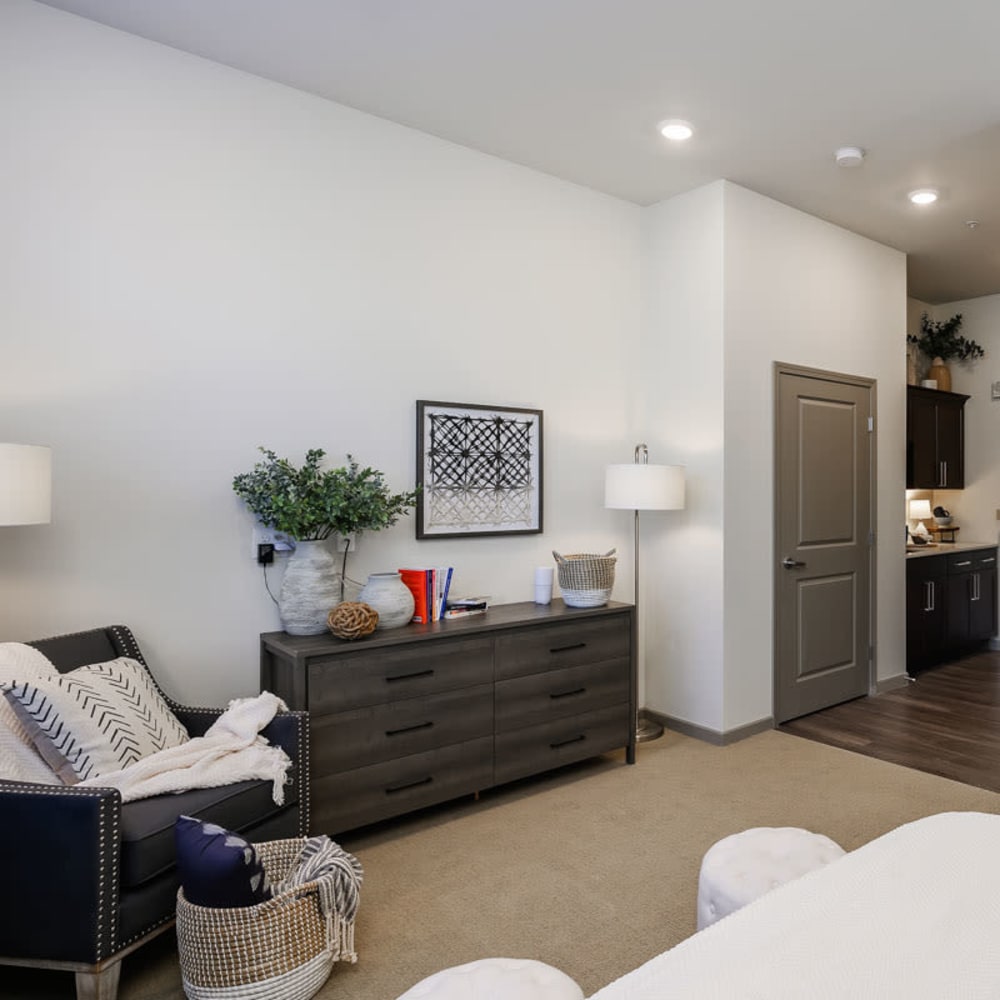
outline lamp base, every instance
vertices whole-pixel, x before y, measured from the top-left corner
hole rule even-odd
[[[635,734],[636,742],[641,743],[651,741],[660,738],[664,733],[664,729],[662,725],[647,719],[640,719],[637,723]]]

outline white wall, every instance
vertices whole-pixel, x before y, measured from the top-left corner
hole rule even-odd
[[[904,486],[906,272],[905,255],[737,186],[725,184],[725,608],[725,730],[771,715],[773,572],[773,362],[779,361],[877,379],[877,642],[877,677],[881,680],[905,671],[903,570],[905,555],[900,539],[899,505]]]
[[[644,554],[663,574],[645,597],[648,707],[676,719],[722,733],[765,720],[772,714],[773,528],[773,365],[776,360],[877,379],[878,472],[877,673],[881,680],[904,673],[902,572],[904,556],[897,528],[904,480],[905,256],[725,181],[647,209],[644,221],[644,301],[646,425],[658,441],[663,460],[689,463],[689,508],[681,515],[647,515]]]
[[[950,361],[948,365],[952,378],[952,390],[970,396],[965,405],[965,489],[961,491],[934,491],[934,503],[945,505],[961,528],[960,541],[993,544],[999,539],[996,512],[1000,507],[1000,401],[991,399],[991,384],[1000,380],[1000,296],[994,295],[935,306],[932,317],[942,322],[959,313],[963,318],[961,333],[984,347],[985,356],[973,362]]]
[[[348,570],[356,577],[406,563],[455,564],[458,590],[490,593],[495,601],[530,600],[533,566],[551,563],[551,551],[620,550],[617,599],[632,598],[631,516],[602,508],[603,468],[645,440],[655,461],[688,465],[688,509],[642,516],[648,707],[717,732],[754,722],[771,712],[771,365],[775,359],[874,376],[879,380],[880,462],[879,677],[902,672],[902,550],[894,544],[902,484],[904,271],[903,256],[722,181],[646,210],[24,0],[0,6],[0,125],[7,143],[0,165],[0,325],[4,344],[0,440],[47,444],[54,448],[54,521],[49,527],[0,529],[0,639],[22,639],[116,620],[131,624],[169,692],[186,701],[216,702],[257,690],[257,634],[279,624],[250,553],[250,519],[230,490],[233,475],[252,467],[259,443],[295,459],[317,445],[339,464],[349,451],[403,490],[414,480],[414,400],[421,398],[541,407],[545,413],[545,532],[541,536],[417,543],[410,520],[364,539]]]
[[[231,491],[232,476],[253,466],[259,443],[299,461],[308,447],[323,447],[338,465],[348,453],[382,470],[397,491],[413,484],[416,398],[540,407],[545,419],[545,533],[509,539],[415,542],[412,518],[363,541],[348,571],[356,577],[407,563],[454,564],[458,590],[490,593],[496,602],[531,599],[533,566],[552,563],[551,550],[631,550],[631,521],[602,507],[603,465],[631,458],[639,305],[640,211],[637,207],[24,0],[7,0],[0,8],[0,219],[0,324],[3,346],[0,440],[51,445],[54,453],[54,518],[50,527],[0,529],[0,639],[23,639],[115,621],[130,623],[168,691],[184,700],[214,703],[257,690],[258,633],[279,625],[250,552],[250,519]],[[616,596],[631,597],[627,565]]]
[[[641,515],[642,572],[640,613],[647,643],[645,705],[659,712],[719,732],[723,727],[724,664],[722,622],[728,614],[723,595],[723,470],[724,464],[723,295],[723,185],[721,181],[646,209],[643,221],[643,342],[638,365],[645,404],[639,437],[650,446],[650,462],[686,465],[686,510]]]

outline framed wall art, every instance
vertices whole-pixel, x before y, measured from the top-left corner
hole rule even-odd
[[[541,533],[543,509],[542,410],[418,400],[417,405],[417,479],[416,538],[471,537],[492,535]]]

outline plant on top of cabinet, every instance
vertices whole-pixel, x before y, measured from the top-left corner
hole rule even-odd
[[[262,523],[290,536],[298,542],[323,541],[335,533],[346,536],[366,531],[376,531],[391,526],[416,503],[416,490],[393,494],[386,484],[382,473],[369,467],[362,468],[348,453],[348,466],[327,470],[319,468],[325,453],[322,449],[309,449],[302,468],[297,468],[287,459],[279,458],[274,451],[260,447],[264,459],[256,464],[253,471],[234,476],[233,489]],[[345,547],[341,572],[341,596],[348,552]]]
[[[983,348],[976,342],[963,336],[959,333],[962,323],[962,314],[957,314],[945,321],[931,320],[926,312],[921,316],[921,333],[907,335],[907,342],[914,345],[932,362],[926,377],[936,380],[938,390],[951,390],[951,377],[945,363],[951,360],[967,361],[982,358],[985,353]]]

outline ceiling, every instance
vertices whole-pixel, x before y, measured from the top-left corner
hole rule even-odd
[[[688,0],[236,0],[46,0],[50,5],[645,206],[722,177],[907,253],[909,294],[932,305],[1000,292],[1000,5],[986,0],[839,0]],[[655,125],[668,116],[689,119],[697,129],[694,139],[678,146],[660,138]],[[862,167],[836,167],[834,150],[856,144],[868,152]],[[907,191],[930,186],[941,191],[939,203],[919,210],[908,203]]]

